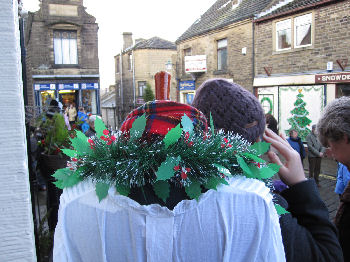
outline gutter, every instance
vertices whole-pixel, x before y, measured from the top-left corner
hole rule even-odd
[[[300,11],[314,8],[320,6],[332,3],[333,2],[339,2],[343,0],[338,1],[336,0],[322,0],[322,1],[305,6],[303,6],[290,10],[280,13],[258,19],[255,20],[254,23],[257,23],[273,19],[283,16],[296,13]]]

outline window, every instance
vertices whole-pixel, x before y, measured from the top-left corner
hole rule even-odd
[[[138,83],[139,95],[140,97],[144,95],[144,90],[146,87],[146,81],[139,81]]]
[[[276,36],[277,44],[276,42],[277,50],[281,50],[290,49],[291,47],[291,19],[289,19],[276,23]]]
[[[55,30],[54,33],[54,54],[55,64],[78,64],[77,47],[77,32],[75,31],[67,31]]]
[[[287,19],[276,23],[276,51],[281,51],[286,50],[308,46],[312,45],[312,13],[307,14]]]
[[[295,18],[294,21],[294,43],[295,47],[301,47],[311,45],[311,30],[312,18],[312,14],[307,14]]]
[[[187,48],[183,50],[184,57],[183,58],[183,70],[185,74],[186,72],[186,70],[185,65],[186,65],[185,61],[185,57],[187,56],[191,56],[192,53],[191,48]]]
[[[132,64],[133,60],[132,62],[133,57],[132,59],[132,54],[128,54],[128,70],[131,71],[132,71]]]
[[[220,70],[226,70],[227,68],[227,39],[222,39],[217,41],[217,69]]]

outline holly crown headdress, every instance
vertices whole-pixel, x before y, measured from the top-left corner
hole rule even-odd
[[[170,182],[185,188],[186,195],[191,199],[198,199],[202,192],[201,187],[216,190],[220,184],[228,185],[228,179],[234,175],[240,175],[265,181],[279,171],[279,165],[266,163],[259,156],[265,153],[269,148],[269,144],[265,142],[259,142],[252,145],[236,134],[214,130],[213,120],[210,116],[210,128],[208,132],[206,119],[200,111],[191,106],[169,101],[152,101],[134,110],[128,115],[119,132],[112,134],[107,130],[102,120],[97,118],[95,122],[96,136],[88,138],[80,131],[76,131],[76,137],[71,139],[71,149],[62,149],[62,152],[71,158],[67,163],[67,167],[56,171],[53,175],[56,179],[55,185],[61,189],[71,187],[84,180],[90,179],[96,183],[96,193],[100,201],[106,197],[110,187],[114,186],[119,194],[128,196],[132,187],[142,187],[149,183],[152,187],[156,195],[165,202],[170,193]],[[282,214],[287,212],[281,207],[276,205],[277,213]]]

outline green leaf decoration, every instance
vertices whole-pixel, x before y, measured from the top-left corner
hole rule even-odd
[[[248,166],[251,172],[251,176],[250,174],[249,178],[259,178],[260,180],[260,170],[255,164],[251,164]]]
[[[73,158],[71,157],[75,157],[77,156],[77,152],[75,150],[67,149],[63,149],[61,151],[66,155],[68,155],[66,156]]]
[[[153,188],[157,196],[165,202],[167,201],[165,200],[169,197],[170,191],[170,186],[168,182],[166,181],[158,181],[154,184]]]
[[[57,170],[56,170],[54,174],[52,176],[58,180],[63,180],[67,178],[67,177],[73,173],[73,171],[68,168],[62,168]]]
[[[210,111],[210,126],[212,133],[213,136],[214,134],[214,125],[212,115]]]
[[[63,184],[62,186],[62,181],[56,181],[52,183],[55,185],[56,185],[56,187],[60,189],[64,189]]]
[[[213,166],[217,168],[219,172],[225,175],[225,176],[232,177],[232,175],[229,170],[229,169],[226,168],[222,166],[217,164],[213,164]]]
[[[184,115],[181,120],[181,124],[183,128],[184,133],[185,132],[189,132],[190,136],[193,132],[194,128],[192,120],[185,114]]]
[[[99,138],[104,135],[103,132],[103,131],[107,129],[103,121],[98,117],[96,117],[96,119],[94,123],[95,130],[96,132],[96,136]]]
[[[192,199],[196,199],[198,202],[199,197],[201,194],[201,190],[200,183],[197,181],[193,181],[189,186],[185,187],[185,190],[188,196]]]
[[[129,187],[122,185],[116,185],[116,189],[119,194],[124,196],[128,196],[130,192],[130,187]]]
[[[270,146],[270,143],[262,142],[257,142],[255,143],[248,149],[255,150],[259,156],[265,153],[269,150]]]
[[[277,204],[274,205],[278,215],[281,215],[289,213],[286,209],[281,206]]]
[[[268,167],[263,167],[259,169],[260,171],[259,178],[263,179],[267,179],[270,178],[276,174],[276,171]]]
[[[82,178],[79,174],[75,172],[64,180],[63,179],[62,186],[66,188],[67,187],[71,187],[77,184],[78,183],[82,180]]]
[[[104,182],[99,182],[96,184],[96,188],[95,188],[97,196],[98,196],[99,200],[100,203],[101,201],[102,200],[107,196],[109,188],[109,184],[108,184]]]
[[[212,189],[217,190],[217,186],[221,184],[229,185],[229,184],[224,178],[212,177],[211,177],[204,186],[208,189]]]
[[[275,171],[275,173],[279,172],[280,166],[279,165],[274,163],[270,163],[269,165],[268,163],[268,167]]]
[[[157,177],[157,181],[162,180],[166,180],[174,176],[174,166],[177,166],[179,163],[181,159],[180,157],[167,157],[167,159],[161,164],[156,173]]]
[[[56,186],[62,189],[67,187],[71,187],[75,185],[81,181],[82,179],[82,177],[80,176],[78,171],[74,172],[71,170],[67,168],[62,168],[64,169],[58,169],[52,176],[56,178],[58,180],[54,182],[53,182]]]
[[[165,136],[163,140],[164,144],[165,144],[165,148],[167,148],[171,145],[177,142],[178,140],[181,136],[182,132],[182,127],[181,129],[180,124],[178,124],[178,125],[170,130],[169,131]]]
[[[72,145],[76,151],[76,154],[79,155],[83,155],[89,153],[91,150],[90,145],[87,140],[88,140],[86,136],[80,131],[76,131],[76,137],[72,139],[73,138],[70,138]]]
[[[144,113],[142,116],[135,119],[130,130],[130,139],[133,140],[137,139],[141,137],[144,131],[146,124],[147,121],[146,116]]]
[[[244,173],[247,177],[252,178],[253,176],[252,172],[247,164],[242,157],[241,157],[237,155],[236,158],[237,156],[237,161],[240,166],[242,169]]]
[[[250,153],[243,153],[242,155],[256,162],[261,163],[265,163],[266,161],[262,159],[257,156]]]

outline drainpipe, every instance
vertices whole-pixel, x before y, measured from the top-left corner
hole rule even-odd
[[[135,65],[134,50],[132,50],[132,66],[133,82],[133,106],[136,107],[136,94],[135,79]]]
[[[255,76],[255,20],[254,22],[255,14],[252,20],[252,78],[253,82],[252,83],[253,89],[253,93],[256,93],[255,95],[257,96],[257,90],[255,90],[253,85]]]

